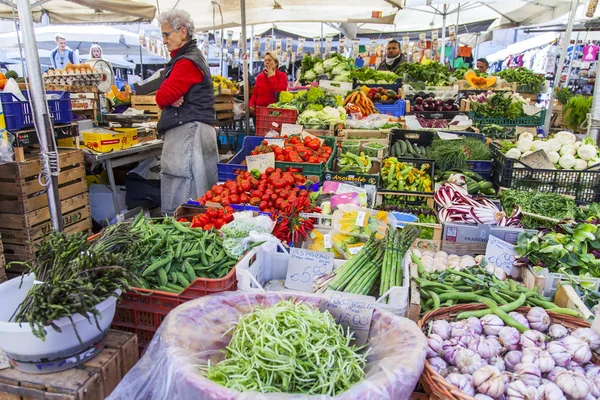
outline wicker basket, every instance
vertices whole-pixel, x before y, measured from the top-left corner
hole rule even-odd
[[[455,386],[446,381],[443,377],[432,368],[426,359],[423,372],[420,381],[425,391],[430,397],[431,400],[474,400],[474,398],[462,392]],[[428,312],[418,323],[419,328],[427,327],[429,321],[432,320],[444,319],[450,322],[455,321],[458,314],[467,311],[473,311],[488,308],[486,305],[478,304],[460,304],[455,306],[441,308]],[[559,323],[565,327],[572,330],[583,327],[590,327],[589,323],[579,318],[548,312],[550,318],[552,323]],[[520,307],[515,311],[525,314],[530,310],[530,307]],[[594,363],[598,363],[598,360],[594,354]]]

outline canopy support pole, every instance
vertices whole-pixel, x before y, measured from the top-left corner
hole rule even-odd
[[[63,230],[63,223],[58,188],[58,176],[51,174],[50,156],[57,153],[54,145],[53,130],[45,99],[45,89],[43,81],[33,25],[30,2],[29,0],[16,0],[24,43],[23,47],[25,52],[29,82],[29,92],[30,100],[33,111],[33,117],[39,140],[41,164],[40,174],[49,180],[46,188],[52,229],[57,232]]]
[[[240,0],[241,14],[242,44],[243,77],[244,87],[244,97],[245,119],[245,133],[247,137],[249,134],[249,94],[250,86],[249,82],[248,65],[247,41],[246,34],[246,15],[245,0]]]
[[[593,124],[594,120],[600,119],[600,82],[594,85],[592,106],[590,112],[589,117],[591,119],[588,123],[590,127],[588,131],[588,136],[592,138],[597,145],[598,142],[599,130],[596,123]],[[600,59],[597,55],[596,62]]]
[[[458,58],[459,46],[460,48],[459,39],[459,23],[460,11],[461,7],[459,2],[457,10],[457,20],[455,30],[455,40],[454,44],[455,52],[455,59]]]
[[[443,16],[442,22],[443,20],[442,27],[442,37],[441,41],[440,58],[440,62],[445,65],[445,57],[446,35],[446,26],[447,10],[447,6],[448,5],[444,4],[442,18]]]
[[[579,0],[572,0],[570,8],[569,18],[565,34],[563,45],[556,72],[553,85],[550,89],[549,94],[549,101],[546,113],[546,118],[544,126],[544,130],[547,135],[550,131],[550,127],[554,102],[554,90],[559,89],[562,76],[562,72],[567,54],[567,50],[569,45],[570,39],[572,32],[576,13],[579,2]]]

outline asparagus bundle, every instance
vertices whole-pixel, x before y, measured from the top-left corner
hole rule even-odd
[[[390,230],[386,240],[386,250],[384,255],[381,275],[379,295],[381,296],[388,291],[391,287],[398,286],[402,286],[403,280],[402,259],[414,241],[420,234],[420,229],[413,225],[409,225],[402,229]]]

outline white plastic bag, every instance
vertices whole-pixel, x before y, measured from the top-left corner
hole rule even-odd
[[[186,303],[171,311],[158,329],[145,354],[123,379],[107,399],[114,400],[156,399],[199,400],[233,399],[238,400],[280,400],[299,399],[322,400],[328,399],[353,400],[402,400],[409,399],[423,370],[427,343],[425,336],[412,321],[375,308],[369,335],[370,352],[365,370],[366,378],[338,396],[306,396],[297,394],[241,392],[224,387],[209,380],[200,374],[198,366],[220,361],[224,356],[220,350],[226,347],[232,335],[222,336],[242,315],[252,311],[255,306],[271,306],[279,302],[282,297],[291,298],[318,306],[323,297],[293,293],[254,293],[229,292],[203,297]]]
[[[8,135],[8,141],[4,139],[4,135],[0,131],[0,164],[8,163],[13,161],[14,153],[13,149],[12,144],[14,140],[12,136]]]

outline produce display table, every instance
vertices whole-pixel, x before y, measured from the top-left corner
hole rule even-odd
[[[105,340],[105,348],[95,357],[79,367],[66,370],[61,372],[45,374],[28,374],[13,368],[0,370],[0,400],[38,399],[85,400],[101,400],[107,397],[116,387],[120,381],[139,359],[137,337],[133,334],[125,332],[110,330]]]
[[[125,165],[161,155],[162,151],[163,141],[159,139],[149,141],[127,149],[108,153],[98,153],[100,154],[85,153],[85,159],[87,163],[91,162],[94,166],[98,163],[103,163],[108,175],[109,183],[112,193],[115,210],[119,210],[116,185],[114,177],[113,168]]]

